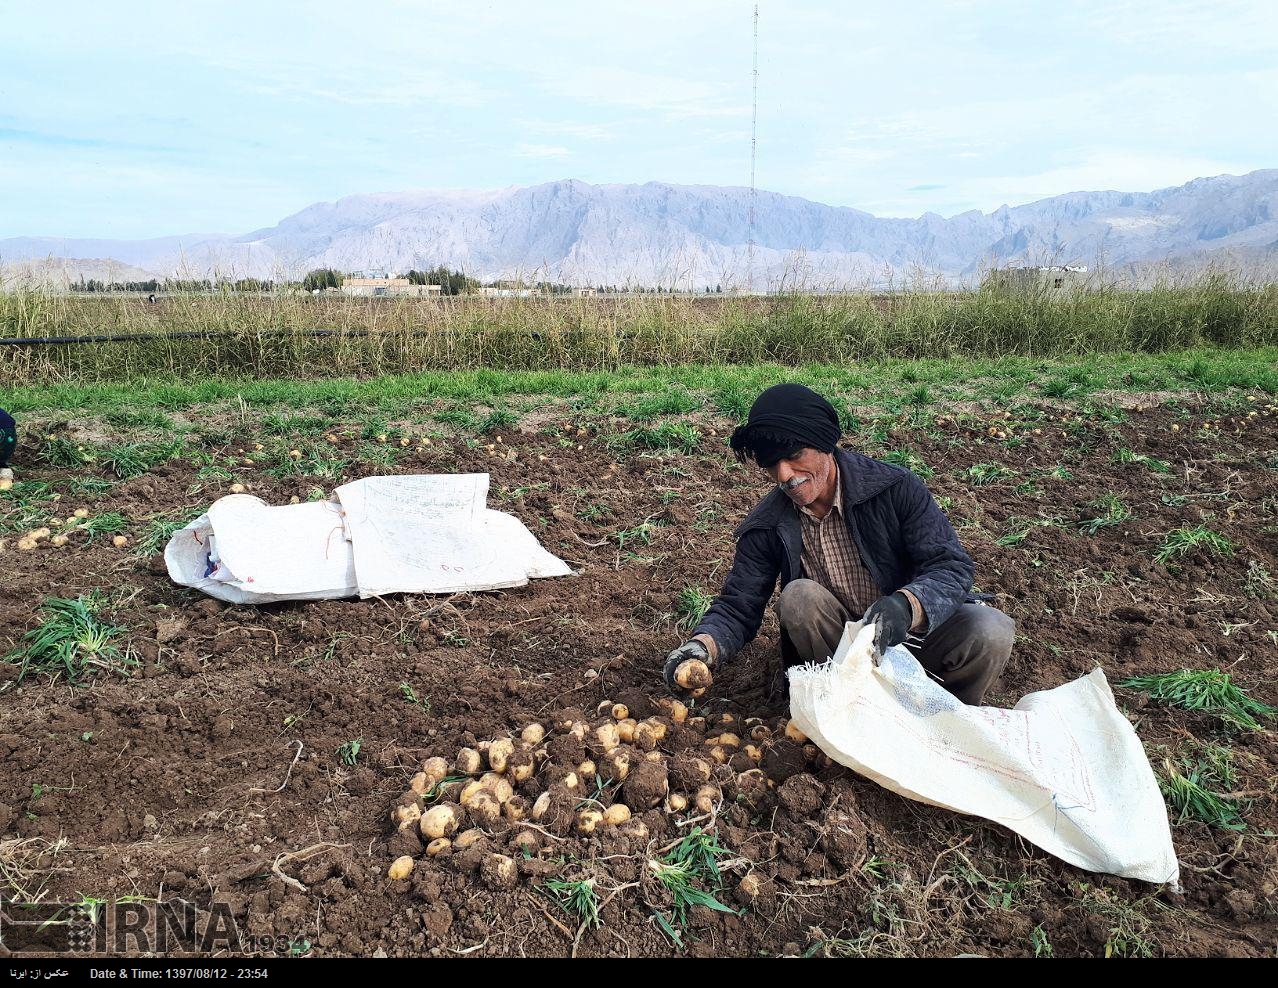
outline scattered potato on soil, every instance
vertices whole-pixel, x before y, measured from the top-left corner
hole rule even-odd
[[[407,878],[412,871],[414,866],[414,860],[411,856],[405,855],[396,859],[390,866],[388,870],[388,878],[392,881],[399,881]]]
[[[524,819],[528,814],[528,801],[522,796],[518,795],[514,795],[502,805],[502,811],[505,818],[513,822]]]
[[[541,743],[545,737],[545,729],[540,723],[533,723],[526,726],[521,733],[521,739],[526,743],[530,745],[535,746]]]
[[[611,715],[614,720],[621,721],[629,719],[629,709],[625,704],[617,703],[611,707]]]
[[[481,866],[481,877],[486,884],[495,889],[512,889],[518,884],[518,869],[514,860],[504,855],[493,853],[486,857]]]
[[[397,829],[403,829],[417,824],[423,815],[421,809],[415,802],[407,805],[399,805],[392,810],[391,820]]]
[[[633,760],[631,750],[617,747],[602,758],[599,764],[599,774],[615,782],[624,782],[628,776]]]
[[[785,727],[785,736],[801,744],[805,743],[808,740],[806,735],[801,731],[793,721],[788,721]]]
[[[435,798],[449,802],[459,802],[461,793],[465,784],[463,780],[454,780],[448,781],[442,781],[436,784],[433,791]]]
[[[410,780],[410,789],[419,794],[424,794],[432,788],[434,783],[424,772],[419,772]]]
[[[436,756],[427,759],[422,765],[421,771],[432,780],[432,784],[436,784],[446,778],[448,774],[448,763],[444,758]]]
[[[576,769],[554,764],[545,768],[544,777],[548,789],[549,785],[560,784],[570,789],[576,788],[579,780]]]
[[[668,813],[678,813],[682,812],[687,808],[688,802],[687,797],[679,793],[671,793],[667,798],[665,808]]]
[[[631,808],[624,803],[614,803],[603,812],[603,822],[608,825],[615,826],[625,823],[631,819]]]
[[[632,734],[631,742],[642,751],[651,752],[656,748],[660,740],[653,725],[647,722],[641,722],[634,727]]]
[[[484,831],[476,828],[472,828],[460,833],[453,841],[454,848],[458,850],[465,850],[485,840],[487,836]]]
[[[528,748],[521,748],[514,751],[507,760],[506,775],[516,784],[527,782],[533,775],[537,764],[532,750]]]
[[[643,843],[649,841],[650,833],[648,825],[641,819],[632,817],[629,821],[619,826],[619,834],[637,843]]]
[[[432,858],[451,848],[452,842],[447,838],[440,837],[430,841],[426,847],[426,854]]]
[[[502,805],[499,799],[490,789],[484,788],[472,796],[470,802],[466,804],[466,810],[471,820],[482,827],[490,827],[502,817]]]
[[[706,814],[714,812],[716,806],[721,798],[721,792],[716,786],[706,785],[698,789],[694,802],[695,807],[698,813]]]
[[[466,775],[475,775],[481,772],[483,765],[483,760],[478,751],[472,748],[462,748],[458,753],[455,763],[458,773]]]
[[[603,812],[593,809],[587,809],[578,812],[576,827],[579,832],[585,834],[593,833],[603,820]]]
[[[506,771],[509,759],[514,751],[514,742],[508,738],[501,738],[491,742],[487,753],[489,765],[495,772],[502,773]]]
[[[605,723],[596,728],[594,734],[596,750],[602,753],[610,752],[621,743],[615,723]]]
[[[433,807],[421,816],[420,823],[420,829],[423,836],[429,839],[450,836],[456,831],[461,821],[462,816],[460,807],[452,804],[443,804]]]
[[[479,780],[485,789],[493,793],[499,802],[503,803],[512,797],[514,791],[511,782],[503,776],[495,773],[486,773]]]

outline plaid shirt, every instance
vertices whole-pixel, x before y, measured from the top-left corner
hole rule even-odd
[[[836,473],[836,486],[833,505],[824,518],[819,519],[807,507],[799,508],[802,531],[801,563],[805,577],[819,584],[831,592],[855,619],[882,595],[862,560],[843,512],[841,479]]]
[[[862,560],[844,515],[841,476],[837,473],[833,505],[824,518],[818,519],[806,506],[799,509],[802,537],[801,563],[805,576],[829,590],[847,610],[853,619],[859,619],[866,609],[883,595]],[[911,631],[923,626],[925,616],[920,603],[912,592],[901,590],[911,605]]]

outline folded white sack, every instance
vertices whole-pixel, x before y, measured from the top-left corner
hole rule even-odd
[[[375,596],[395,592],[440,593],[522,586],[531,578],[571,575],[572,569],[540,545],[534,535],[514,516],[486,509],[488,474],[370,477],[338,488],[331,501],[273,507],[250,495],[231,495],[217,500],[207,512],[173,535],[164,552],[171,579],[223,600],[240,603]]]

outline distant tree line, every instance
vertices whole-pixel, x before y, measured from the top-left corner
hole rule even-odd
[[[82,279],[71,284],[71,289],[75,291],[86,292],[154,292],[159,290],[160,283],[156,280],[116,282],[106,282],[96,279]]]
[[[72,291],[87,292],[123,292],[154,293],[162,291],[178,293],[225,291],[246,292],[259,292],[272,291],[275,286],[274,282],[255,278],[229,279],[155,279],[132,281],[106,281],[82,278],[70,285]]]
[[[441,265],[424,271],[410,270],[406,276],[411,285],[440,285],[442,295],[460,295],[474,292],[479,286],[479,282],[467,276],[460,271],[454,271]]]
[[[301,281],[276,282],[272,280],[253,278],[227,279],[156,279],[132,281],[109,281],[81,278],[70,286],[72,290],[81,292],[194,293],[226,292],[257,293],[274,291],[278,288],[301,288],[308,292],[341,288],[345,280],[351,276],[332,268],[317,268],[308,272]],[[413,285],[440,285],[442,295],[457,296],[477,292],[481,286],[509,290],[533,290],[544,295],[566,295],[574,292],[577,286],[549,281],[526,282],[521,279],[505,279],[482,283],[460,271],[440,265],[426,270],[412,269],[402,276]],[[687,291],[669,287],[620,286],[599,284],[593,287],[598,294],[687,294]],[[723,293],[722,285],[704,286],[705,294]]]

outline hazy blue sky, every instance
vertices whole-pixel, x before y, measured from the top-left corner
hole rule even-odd
[[[358,193],[423,188],[494,188],[574,177],[592,183],[644,182],[749,185],[751,3],[744,0],[647,0],[643,3],[385,0],[363,2],[81,2],[0,4],[0,235],[139,237],[198,232],[240,233],[268,225],[313,202]],[[758,187],[885,215],[953,214],[1085,189],[1151,190],[1201,176],[1278,166],[1278,5],[1269,0],[1070,0],[1066,2],[836,2],[760,0]]]

